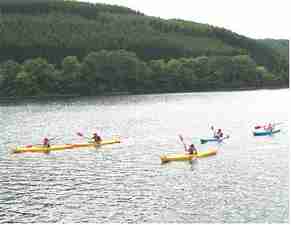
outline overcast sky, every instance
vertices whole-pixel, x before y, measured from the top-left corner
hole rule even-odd
[[[278,38],[290,39],[290,13],[291,7],[290,0],[78,0],[83,2],[102,3],[124,6],[139,11],[147,15],[159,17],[165,19],[176,18],[198,22],[226,28],[243,35],[253,38],[271,38],[280,39]]]

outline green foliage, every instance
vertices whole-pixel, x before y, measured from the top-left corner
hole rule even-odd
[[[260,39],[256,41],[263,43],[268,46],[275,50],[283,56],[289,59],[289,40],[283,39]]]
[[[199,89],[221,87],[229,85],[252,85],[256,82],[279,80],[263,66],[257,66],[254,60],[247,55],[229,56],[202,56],[194,58],[184,58],[172,59],[167,61],[163,59],[149,61],[148,63],[140,59],[135,53],[123,50],[116,50],[112,51],[102,50],[97,52],[92,52],[85,57],[81,62],[74,56],[68,56],[64,58],[61,64],[61,69],[58,69],[42,58],[38,58],[27,60],[21,65],[13,61],[8,61],[1,64],[0,69],[0,87],[2,96],[25,96],[29,95],[62,94],[81,94],[92,95],[107,92],[118,92],[122,91],[141,92],[153,91],[157,92],[188,91]]]
[[[89,87],[90,93],[96,93],[96,90],[101,92],[106,91],[124,91],[129,89],[134,90],[138,85],[147,75],[149,73],[145,63],[141,61],[137,58],[136,54],[123,50],[112,51],[100,50],[102,51],[90,53],[87,57],[85,57],[81,67],[82,75],[83,79],[87,83]]]
[[[4,77],[1,88],[4,95],[12,96],[19,95],[17,96],[36,95],[40,95],[48,93],[53,91],[55,84],[56,76],[55,78],[56,71],[54,65],[48,64],[46,60],[41,58],[35,58],[37,59],[29,60],[25,61],[22,65],[20,65],[12,61],[8,61],[2,64],[0,70],[3,77]]]
[[[0,63],[0,96],[42,95],[54,93],[68,94],[93,94],[116,91],[132,91],[136,92],[153,91],[180,91],[219,87],[230,85],[253,85],[254,82],[279,80],[285,83],[289,83],[289,59],[285,52],[290,43],[285,41],[279,42],[271,40],[259,41],[242,36],[222,28],[181,20],[165,20],[153,17],[149,17],[128,8],[103,4],[92,4],[83,2],[47,0],[40,1],[32,0],[27,1],[16,0],[0,2]]]
[[[258,77],[262,80],[270,81],[271,80],[275,80],[277,79],[276,76],[271,73],[267,71],[265,67],[260,66],[256,68],[257,74]]]
[[[16,62],[12,60],[8,60],[0,65],[0,82],[1,80],[0,93],[3,95],[11,96],[15,95],[15,88],[14,90],[15,85],[15,81],[17,73],[20,72],[20,65]]]

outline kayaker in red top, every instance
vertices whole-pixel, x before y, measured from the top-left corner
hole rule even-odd
[[[43,146],[49,148],[50,147],[50,143],[49,139],[45,137],[43,140]]]
[[[96,133],[94,133],[92,138],[95,143],[100,143],[102,140],[100,136]]]
[[[271,131],[275,128],[273,126],[270,122],[266,128],[266,130]]]
[[[195,146],[193,145],[195,144],[191,144],[187,150],[187,151],[189,154],[193,154],[197,155],[197,150]]]

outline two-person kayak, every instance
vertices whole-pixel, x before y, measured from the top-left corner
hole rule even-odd
[[[197,154],[186,154],[188,153],[177,154],[161,155],[160,158],[162,163],[166,163],[172,161],[188,161],[193,159],[194,158],[201,158],[209,156],[214,155],[217,153],[217,150],[213,149],[208,149],[210,150],[198,152]]]
[[[44,153],[53,151],[57,151],[69,149],[73,149],[85,147],[95,147],[112,144],[119,143],[121,142],[119,138],[113,138],[115,139],[103,140],[99,143],[79,143],[73,144],[53,145],[49,146],[51,147],[46,147],[39,145],[34,146],[30,146],[16,147],[14,150],[13,148],[13,153],[24,153],[28,152],[37,153]]]
[[[257,125],[254,127],[253,134],[255,136],[264,136],[271,135],[277,133],[279,133],[281,130],[279,128],[275,128],[277,127],[275,126],[283,123],[267,123],[269,124],[261,125]]]

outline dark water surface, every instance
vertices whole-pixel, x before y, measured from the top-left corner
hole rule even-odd
[[[226,223],[250,222],[255,223],[289,223],[289,156],[288,119],[289,89],[272,90],[170,94],[77,98],[62,100],[13,102],[0,104],[0,126],[2,133],[0,141],[0,223],[6,223],[83,222],[100,223],[104,222],[137,223],[141,222]],[[38,143],[44,136],[58,137],[57,143],[69,143],[83,141],[74,133],[81,132],[88,134],[98,130],[104,138],[119,134],[125,142],[97,149],[82,149],[75,151],[52,152],[48,155],[35,153],[19,154],[9,154],[12,146]],[[178,138],[178,134],[183,134],[187,143],[193,142],[202,150],[215,146],[219,150],[216,156],[201,159],[191,164],[187,162],[173,162],[161,166],[159,155],[166,153],[178,153],[183,151],[183,147]],[[281,126],[282,132],[270,137],[253,137],[251,132],[254,125],[269,121],[284,122]],[[223,128],[230,138],[220,145],[199,145],[198,137],[209,137],[211,124]]]

